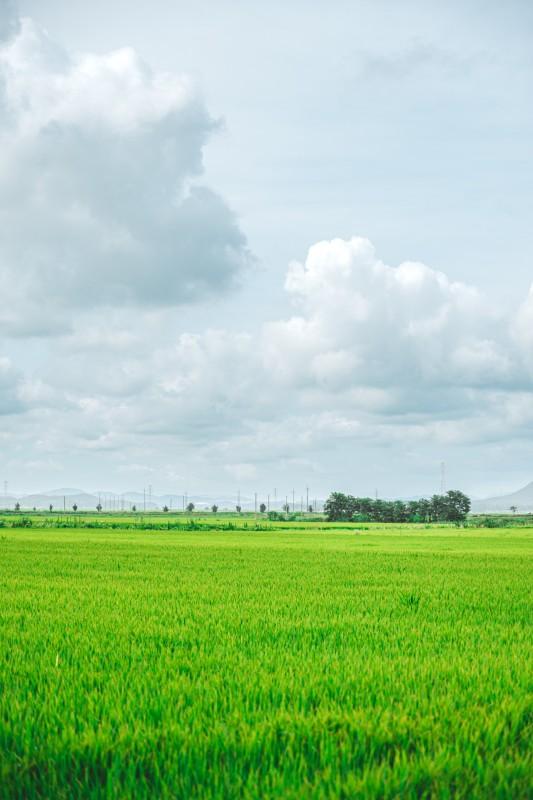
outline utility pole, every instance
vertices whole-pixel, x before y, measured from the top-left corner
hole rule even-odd
[[[274,488],[274,507],[276,506],[277,496],[277,490],[278,489]]]
[[[143,486],[143,511],[146,512],[146,490]]]
[[[309,511],[309,487],[306,487],[306,513],[310,512]]]
[[[254,509],[256,515],[257,513],[257,492],[255,492],[254,495]]]
[[[292,510],[294,514],[295,508],[295,491],[293,488],[292,493]]]
[[[267,497],[267,511],[270,512],[270,494],[268,494]]]

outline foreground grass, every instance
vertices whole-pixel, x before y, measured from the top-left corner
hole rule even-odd
[[[167,532],[7,529],[0,533],[0,798],[135,797],[318,797],[529,797],[531,784],[530,669],[532,651],[530,589],[533,539],[528,531],[380,530],[367,531]]]

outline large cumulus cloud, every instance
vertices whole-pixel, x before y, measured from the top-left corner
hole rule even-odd
[[[290,264],[285,288],[297,307],[293,316],[265,322],[256,333],[212,329],[169,337],[153,336],[148,347],[131,327],[123,328],[124,316],[110,319],[97,330],[83,329],[62,339],[57,352],[61,368],[28,385],[16,396],[24,401],[28,448],[44,458],[103,458],[120,470],[135,462],[160,470],[178,460],[197,484],[236,480],[255,482],[301,470],[314,473],[329,486],[344,474],[356,455],[364,462],[386,448],[388,461],[425,452],[430,460],[442,452],[485,453],[522,447],[533,433],[533,386],[532,293],[514,313],[492,308],[478,289],[455,281],[426,265],[410,262],[391,267],[380,260],[369,240],[357,238],[316,243],[303,262]],[[9,430],[20,443],[21,429],[14,422]]]
[[[144,351],[131,331],[103,331],[66,339],[61,358],[67,369],[57,380],[62,392],[81,399],[73,404],[88,419],[94,413],[100,430],[105,407],[114,432],[174,437],[210,447],[216,442],[250,442],[255,433],[270,452],[276,442],[283,448],[290,441],[283,426],[300,431],[301,446],[323,443],[328,438],[393,439],[408,429],[411,439],[482,440],[484,433],[504,437],[531,421],[525,410],[532,397],[531,295],[516,314],[504,314],[490,307],[481,292],[423,264],[408,262],[393,267],[381,262],[369,240],[356,238],[321,242],[311,247],[305,262],[290,264],[285,287],[298,306],[298,313],[285,319],[265,322],[257,333],[216,330],[180,334],[175,340]],[[86,364],[92,347],[98,364],[91,374],[90,393],[96,401],[87,400]],[[498,425],[494,426],[495,408],[499,408]]]
[[[301,314],[290,319],[268,325],[265,332],[266,355],[269,366],[280,365],[290,379],[335,389],[366,385],[376,387],[476,386],[488,382],[492,385],[508,381],[512,372],[512,360],[508,350],[506,324],[474,287],[450,281],[446,275],[421,263],[405,262],[396,267],[387,266],[377,257],[373,246],[367,239],[355,237],[347,241],[339,239],[317,243],[310,249],[305,263],[292,263],[287,276],[286,288],[301,308]]]
[[[248,260],[247,244],[234,215],[222,198],[197,180],[202,171],[202,150],[215,125],[188,79],[154,72],[128,47],[105,55],[70,56],[30,20],[24,19],[17,31],[15,15],[4,12],[0,27],[0,131],[0,292],[3,299],[0,321],[6,331],[20,334],[63,329],[68,323],[68,309],[104,305],[174,305],[227,290]]]

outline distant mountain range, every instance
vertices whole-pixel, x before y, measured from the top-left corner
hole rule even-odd
[[[523,488],[511,494],[479,500],[472,501],[472,511],[475,513],[506,512],[510,512],[511,507],[515,507],[518,513],[533,512],[533,482],[530,482]]]
[[[214,503],[222,510],[234,510],[237,502],[235,495],[214,495],[202,494],[185,496],[176,494],[152,495],[135,492],[113,493],[108,491],[90,492],[74,488],[60,488],[22,496],[0,495],[0,508],[13,509],[18,501],[22,510],[47,510],[52,506],[55,511],[71,511],[74,504],[81,510],[95,510],[99,502],[106,511],[132,510],[134,505],[137,511],[152,511],[161,510],[166,506],[172,510],[183,510],[187,503],[192,502],[197,510],[210,509]],[[516,507],[518,513],[533,512],[533,481],[526,486],[511,494],[472,501],[472,512],[477,513],[510,513],[511,507]],[[242,495],[240,501],[243,510],[253,511],[255,506],[255,497]],[[275,502],[271,496],[270,501],[270,510],[281,510],[285,501],[284,497],[278,497]],[[267,497],[259,495],[256,503],[267,502]],[[301,501],[296,501],[295,510],[299,512]],[[322,508],[323,498],[317,502],[318,508]]]
[[[95,510],[99,503],[105,511],[130,511],[135,505],[137,512],[162,510],[166,506],[171,510],[183,510],[188,503],[193,502],[197,510],[210,509],[214,503],[222,510],[234,510],[238,499],[233,495],[187,495],[167,494],[159,496],[141,492],[125,492],[120,494],[104,491],[90,493],[76,488],[60,488],[43,492],[19,496],[11,495],[0,495],[0,509],[14,509],[18,501],[22,510],[48,510],[51,505],[54,511],[72,511],[74,504],[80,510]],[[255,497],[242,495],[240,499],[240,504],[243,510],[255,510]],[[276,501],[270,499],[270,510],[281,510],[285,498],[278,497]],[[267,503],[267,497],[258,496],[256,504]],[[295,509],[300,511],[300,502],[296,502]]]

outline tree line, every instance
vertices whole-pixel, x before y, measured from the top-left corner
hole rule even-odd
[[[329,521],[416,522],[459,522],[464,521],[471,507],[470,499],[463,493],[457,490],[451,490],[442,495],[434,495],[428,499],[424,498],[405,502],[400,500],[389,501],[364,497],[356,497],[333,491],[323,507]]]

